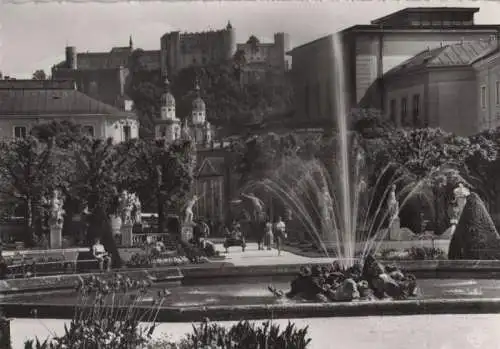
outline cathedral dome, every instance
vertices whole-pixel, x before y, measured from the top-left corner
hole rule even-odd
[[[174,96],[170,93],[170,83],[167,77],[165,77],[164,84],[164,91],[162,95],[161,100],[162,106],[169,107],[175,107],[175,100]]]
[[[162,96],[162,106],[166,106],[168,107],[175,106],[176,103],[175,100],[174,96],[169,92],[165,92]]]
[[[205,103],[202,99],[201,97],[198,97],[194,99],[192,103],[192,110],[195,111],[205,111],[206,107]]]

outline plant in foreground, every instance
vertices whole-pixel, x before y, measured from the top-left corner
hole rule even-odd
[[[210,323],[207,319],[197,326],[193,325],[193,332],[189,334],[178,343],[166,341],[151,343],[147,349],[245,349],[249,348],[258,349],[306,349],[311,341],[311,339],[307,337],[308,327],[301,329],[296,328],[295,325],[289,322],[284,330],[280,332],[280,326],[267,321],[259,325],[253,324],[248,321],[242,321],[230,327],[229,329],[216,323]]]
[[[25,342],[25,349],[99,349],[103,348],[110,349],[129,349],[146,348],[156,327],[156,319],[159,310],[169,292],[165,290],[160,290],[147,307],[138,306],[150,292],[151,283],[145,280],[139,281],[134,281],[117,273],[112,280],[107,281],[94,276],[87,278],[75,285],[75,289],[78,294],[78,305],[75,309],[74,316],[69,326],[65,326],[65,332],[63,336],[48,339],[42,342],[38,339]],[[139,325],[142,322],[151,324],[144,327]]]

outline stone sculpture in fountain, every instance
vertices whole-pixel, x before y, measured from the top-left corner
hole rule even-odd
[[[196,194],[187,201],[184,210],[184,219],[182,224],[181,233],[181,239],[184,241],[188,241],[192,239],[195,225],[194,220],[194,215],[193,208],[200,198]]]

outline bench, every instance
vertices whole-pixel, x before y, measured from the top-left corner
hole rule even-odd
[[[233,237],[226,237],[226,238],[223,245],[226,250],[227,251],[229,247],[238,246],[236,247],[241,247],[243,252],[245,251],[246,243],[244,237],[239,238]]]

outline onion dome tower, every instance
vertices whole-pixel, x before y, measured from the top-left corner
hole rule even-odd
[[[169,143],[179,139],[180,137],[181,129],[180,120],[176,116],[176,105],[174,96],[170,92],[170,83],[166,75],[165,77],[163,93],[161,97],[161,111],[159,117],[155,121],[155,135],[156,139],[163,139]]]
[[[195,86],[195,90],[196,96],[192,103],[192,107],[191,118],[194,136],[194,140],[197,144],[201,144],[206,145],[211,141],[211,128],[210,124],[206,119],[206,105],[202,98],[201,98],[199,82],[196,80]]]

